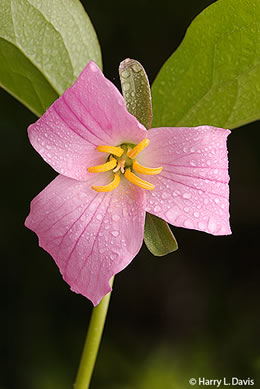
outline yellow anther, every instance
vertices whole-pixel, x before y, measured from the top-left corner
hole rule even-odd
[[[124,176],[125,176],[127,180],[136,185],[140,187],[145,189],[150,190],[154,189],[154,185],[144,180],[143,180],[130,171],[130,169],[127,169],[125,172]]]
[[[106,145],[102,145],[97,147],[97,150],[101,152],[105,152],[116,156],[119,157],[121,157],[124,152],[124,150],[120,147]]]
[[[109,161],[103,164],[87,168],[90,173],[96,173],[105,172],[111,170],[115,168],[117,164],[117,160],[116,159],[112,157]]]
[[[127,156],[132,159],[133,159],[146,147],[147,147],[150,142],[149,139],[145,138],[131,150],[130,149],[127,153]]]
[[[141,174],[148,175],[155,175],[159,174],[162,170],[162,167],[154,168],[148,168],[141,165],[136,161],[134,161],[132,166],[134,171]]]
[[[104,186],[92,186],[92,190],[93,189],[98,192],[109,192],[113,190],[119,185],[120,181],[120,176],[116,174],[115,173],[113,181],[109,184]]]

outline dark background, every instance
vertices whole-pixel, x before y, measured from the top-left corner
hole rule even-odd
[[[92,383],[92,389],[180,389],[190,387],[187,380],[192,377],[222,378],[229,377],[251,378],[256,381],[255,388],[259,387],[260,358],[258,353],[259,303],[259,223],[259,139],[260,123],[256,122],[235,130],[229,138],[231,205],[231,224],[233,235],[226,237],[215,237],[199,232],[177,228],[172,228],[180,246],[177,252],[162,258],[153,257],[144,247],[128,268],[116,277],[104,335]],[[91,303],[81,296],[72,293],[63,281],[53,260],[37,244],[37,237],[22,225],[28,213],[30,200],[48,184],[56,175],[28,143],[26,127],[37,119],[28,110],[2,90],[0,96],[1,115],[0,119],[2,139],[1,158],[2,275],[1,282],[3,301],[8,301],[8,338],[5,327],[1,328],[3,344],[8,346],[1,359],[1,389],[72,389],[92,308]],[[179,45],[191,20],[213,1],[205,0],[160,1],[156,4],[150,1],[81,1],[85,6],[97,32],[102,49],[105,75],[119,87],[118,64],[127,57],[134,58],[143,63],[151,82],[165,61]],[[3,307],[2,318],[7,316]],[[10,367],[4,368],[7,360]],[[6,277],[5,264],[9,273]]]

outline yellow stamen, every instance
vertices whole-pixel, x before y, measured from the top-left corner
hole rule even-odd
[[[147,147],[150,142],[149,139],[145,138],[131,150],[130,149],[127,153],[127,156],[132,159],[133,159],[146,147]]]
[[[162,170],[162,167],[154,168],[148,168],[141,165],[136,161],[134,161],[132,166],[133,166],[134,171],[141,174],[148,175],[155,175],[159,174]]]
[[[121,157],[124,152],[124,150],[120,147],[110,146],[106,145],[102,145],[97,147],[97,150],[101,152],[105,152],[111,154],[112,154],[118,157]]]
[[[109,192],[113,190],[119,185],[120,181],[120,176],[116,174],[115,173],[113,181],[109,184],[104,186],[92,186],[92,190],[93,189],[98,192]]]
[[[116,167],[117,163],[117,161],[116,159],[112,157],[109,161],[103,164],[87,168],[90,173],[96,173],[105,172],[111,170]]]
[[[124,176],[125,176],[127,180],[136,185],[140,187],[145,189],[150,190],[154,189],[154,185],[144,180],[143,180],[130,171],[130,169],[127,169],[125,172]]]

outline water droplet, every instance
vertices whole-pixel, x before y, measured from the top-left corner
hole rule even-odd
[[[187,228],[193,228],[193,224],[192,221],[188,220],[185,220],[184,222],[184,226]]]
[[[138,64],[134,64],[132,67],[133,71],[137,73],[138,72],[142,70],[141,66]]]
[[[190,208],[186,207],[184,207],[184,212],[188,213],[190,210]]]
[[[162,208],[158,205],[156,205],[154,209],[154,212],[159,212],[161,209]]]
[[[205,230],[205,223],[203,222],[199,222],[198,225],[199,229],[204,230]]]
[[[175,206],[171,208],[166,212],[167,219],[168,217],[170,221],[174,222],[178,217],[181,213],[180,209],[176,206]]]
[[[183,198],[188,199],[192,198],[191,197],[191,194],[189,193],[184,193],[183,196]]]
[[[96,66],[93,62],[91,64],[90,62],[90,66],[89,64],[91,70],[94,72],[97,72],[98,70],[97,64]]]
[[[212,233],[214,233],[216,231],[217,227],[217,225],[215,221],[212,217],[210,217],[208,223],[208,230]]]
[[[115,237],[117,237],[119,235],[119,231],[111,231],[111,234]]]
[[[123,78],[127,78],[131,75],[130,74],[128,70],[124,70],[121,74],[121,75]]]
[[[102,215],[101,214],[97,214],[97,217],[96,215],[97,220],[102,220]]]
[[[198,218],[199,216],[199,212],[194,212],[194,217]]]
[[[162,199],[164,199],[164,200],[170,197],[170,194],[166,192],[163,192],[162,195]]]
[[[125,91],[129,91],[131,86],[130,87],[130,83],[126,82],[127,83],[123,83],[122,86],[123,90]]]
[[[192,160],[191,162],[190,160],[190,165],[193,166],[197,166],[197,165],[196,161]]]
[[[119,221],[120,217],[119,215],[115,214],[112,215],[112,220],[116,222],[117,221]]]
[[[128,212],[127,208],[123,208],[123,216],[127,217],[128,216]]]
[[[219,202],[219,198],[215,198],[215,203],[218,204]]]

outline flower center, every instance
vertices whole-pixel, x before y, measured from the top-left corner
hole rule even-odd
[[[146,175],[154,175],[158,174],[162,171],[162,167],[152,168],[144,167],[137,162],[135,158],[145,147],[147,147],[150,141],[146,138],[136,145],[128,144],[123,144],[119,146],[114,146],[102,145],[97,147],[97,151],[108,153],[109,155],[106,163],[88,168],[89,173],[99,173],[112,170],[114,174],[114,178],[112,182],[104,186],[92,186],[92,189],[98,192],[108,192],[113,190],[120,184],[120,176],[123,175],[130,182],[144,189],[150,190],[154,189],[154,185],[138,177],[134,172]]]

